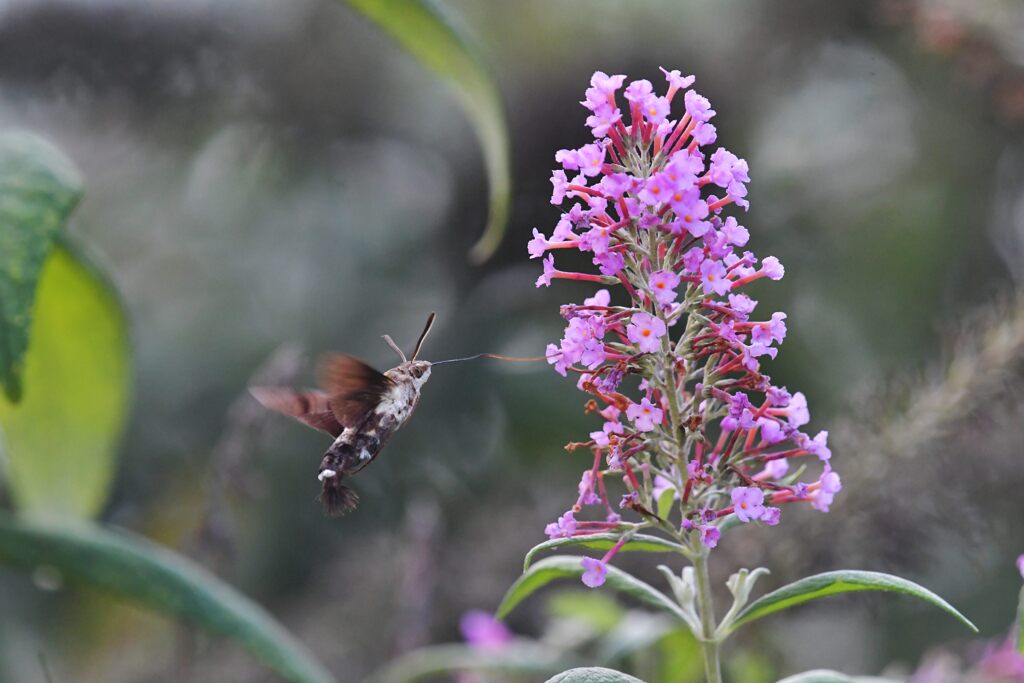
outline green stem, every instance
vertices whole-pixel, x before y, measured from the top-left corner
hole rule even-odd
[[[719,643],[716,637],[716,625],[706,551],[702,551],[693,561],[695,572],[697,606],[701,622],[702,632],[700,639],[705,666],[707,683],[722,683],[719,649]]]

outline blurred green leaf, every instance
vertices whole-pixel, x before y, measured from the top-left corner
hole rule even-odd
[[[676,499],[676,490],[670,487],[663,491],[657,500],[656,511],[658,516],[663,519],[668,519],[674,502]]]
[[[558,618],[579,620],[601,633],[607,632],[616,626],[623,618],[626,612],[615,599],[605,593],[588,589],[560,591],[549,598],[546,605],[547,611],[550,616]]]
[[[595,550],[608,550],[621,538],[621,534],[590,534],[592,535],[553,539],[540,543],[529,550],[524,559],[524,571],[529,568],[534,557],[541,552],[569,546],[577,546]],[[634,534],[629,542],[624,545],[619,552],[639,552],[680,553],[685,550],[683,546],[659,537],[641,534]]]
[[[36,297],[32,329],[32,342],[25,359],[24,395],[17,405],[0,396],[0,425],[9,466],[8,477],[12,497],[19,511],[34,514],[51,514],[87,517],[96,515],[105,503],[115,469],[116,447],[125,422],[130,386],[130,357],[127,328],[121,302],[110,285],[77,254],[61,243],[52,250],[44,266]]]
[[[369,683],[406,683],[450,672],[467,670],[502,674],[536,680],[537,675],[548,675],[572,665],[559,653],[549,648],[526,641],[517,641],[492,649],[482,649],[460,644],[453,644],[427,647],[415,650],[399,657],[369,679]]]
[[[499,246],[507,224],[511,193],[509,135],[500,91],[466,33],[452,19],[448,11],[436,0],[346,0],[348,4],[363,14],[388,33],[418,61],[443,79],[453,90],[474,125],[483,150],[491,188],[488,222],[483,234],[472,248],[470,254],[474,261],[481,262],[490,257]]]
[[[286,679],[300,683],[331,683],[334,679],[309,652],[260,607],[213,575],[184,557],[138,536],[123,531],[111,532],[87,522],[57,524],[23,520],[0,514],[0,562],[31,572],[39,567],[52,568],[68,579],[115,595],[162,613],[188,621],[212,633],[233,639]]]
[[[579,556],[555,556],[541,560],[525,571],[509,589],[495,613],[496,618],[501,619],[508,615],[523,599],[556,579],[565,578],[579,578],[584,572]],[[679,606],[668,597],[648,584],[613,566],[608,566],[605,585],[626,594],[654,607],[667,611],[685,620]]]
[[[644,683],[639,679],[615,670],[598,667],[575,668],[563,672],[548,680],[547,683]]]
[[[16,402],[21,398],[24,357],[29,342],[34,296],[44,261],[65,221],[81,197],[81,183],[78,173],[69,160],[50,144],[35,136],[25,133],[5,133],[0,136],[0,382],[9,401]]]
[[[611,630],[602,637],[595,647],[595,652],[602,663],[616,663],[636,653],[649,649],[676,631],[680,630],[679,622],[660,614],[653,614],[633,609]]]
[[[977,628],[959,612],[939,596],[911,581],[883,573],[853,570],[842,570],[819,574],[799,580],[761,597],[746,607],[737,617],[728,630],[729,633],[742,625],[778,611],[816,599],[843,593],[862,591],[881,591],[907,594],[925,601],[945,611],[977,633]]]

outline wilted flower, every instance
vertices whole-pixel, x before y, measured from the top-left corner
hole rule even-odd
[[[560,343],[548,345],[546,356],[559,374],[577,373],[579,388],[593,397],[592,410],[605,421],[584,443],[570,445],[570,451],[588,447],[595,457],[582,477],[576,505],[546,530],[552,538],[657,526],[689,544],[695,552],[718,545],[725,517],[771,526],[779,523],[782,504],[803,501],[826,512],[842,485],[831,465],[826,431],[812,437],[800,430],[810,419],[805,396],[774,385],[762,369],[763,360],[774,358],[787,333],[787,316],[783,311],[752,319],[757,302],[742,289],[762,279],[779,280],[786,272],[777,257],[758,258],[745,248],[750,232],[726,211],[747,206],[748,162],[724,148],[710,149],[719,134],[710,121],[717,114],[707,99],[690,88],[695,78],[662,69],[669,86],[662,96],[647,79],[626,83],[625,76],[595,72],[582,104],[591,114],[586,121],[596,140],[577,149],[560,150],[554,157],[561,167],[552,173],[552,203],[566,208],[549,239],[536,228],[528,245],[529,257],[544,259],[538,287],[562,278],[622,288],[614,298],[606,288],[581,303],[561,307],[567,325]],[[567,248],[588,255],[597,272],[562,271],[555,267],[555,252]],[[624,484],[621,507],[639,514],[640,521],[622,522],[610,505],[605,478],[612,474]],[[584,584],[602,584],[611,552],[601,560],[584,558]],[[816,480],[800,482],[790,471],[790,462],[808,459]],[[672,490],[674,523],[657,516],[659,497]],[[575,515],[591,504],[603,507],[603,520],[578,520]]]

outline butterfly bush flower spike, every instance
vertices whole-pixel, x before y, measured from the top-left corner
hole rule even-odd
[[[596,71],[581,101],[593,142],[555,153],[551,200],[562,212],[549,236],[536,228],[528,244],[529,257],[542,261],[537,287],[564,280],[592,283],[598,290],[580,304],[562,305],[565,334],[547,347],[546,357],[557,373],[574,378],[596,421],[587,441],[569,443],[568,451],[590,453],[574,504],[545,530],[550,538],[568,538],[600,533],[618,535],[620,540],[602,559],[583,558],[582,581],[593,588],[604,583],[614,554],[638,529],[657,528],[698,554],[722,544],[725,520],[768,527],[780,523],[786,505],[801,503],[826,512],[843,485],[832,464],[827,432],[804,433],[810,417],[805,396],[773,383],[763,364],[776,357],[791,322],[784,312],[757,313],[757,289],[786,275],[782,263],[774,255],[760,258],[746,248],[752,236],[741,220],[748,205],[749,168],[745,160],[719,144],[712,103],[693,88],[695,77],[663,69],[664,86]],[[576,270],[558,268],[567,251],[575,251],[592,265]],[[658,510],[671,491],[670,512]]]

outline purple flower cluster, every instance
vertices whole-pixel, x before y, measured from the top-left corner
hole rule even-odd
[[[785,269],[776,257],[758,258],[746,249],[749,231],[725,211],[735,206],[747,208],[748,163],[722,147],[711,150],[717,138],[710,101],[690,88],[695,78],[663,70],[669,86],[661,96],[647,79],[625,84],[625,76],[595,73],[583,101],[595,142],[556,153],[551,202],[565,208],[550,237],[535,229],[527,251],[544,264],[536,286],[548,286],[556,279],[591,282],[604,286],[581,303],[561,307],[567,325],[560,343],[547,345],[546,357],[560,375],[577,374],[577,386],[592,397],[587,407],[603,420],[587,442],[569,444],[569,450],[589,448],[594,459],[581,478],[577,502],[545,531],[552,538],[652,527],[668,532],[697,551],[717,545],[725,519],[776,525],[782,504],[803,501],[825,512],[842,485],[831,465],[826,431],[812,437],[800,430],[810,421],[805,396],[774,385],[761,370],[762,360],[775,358],[787,331],[785,313],[756,316],[757,302],[742,290],[758,279],[781,280]],[[555,267],[555,252],[565,248],[586,254],[598,272],[565,271]],[[583,580],[589,586],[603,583],[607,564],[621,543],[600,560],[585,559]],[[612,507],[604,481],[609,474],[621,479],[626,490],[617,509]],[[604,519],[586,521],[575,518],[585,506],[602,506]],[[641,521],[624,523],[618,510],[634,511]],[[809,483],[797,479],[806,468],[818,473]],[[622,304],[613,304],[610,287],[619,285]],[[673,119],[672,104],[682,99],[683,114]],[[790,466],[810,456],[811,468]]]

